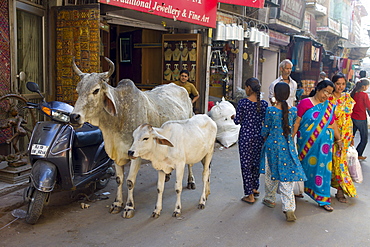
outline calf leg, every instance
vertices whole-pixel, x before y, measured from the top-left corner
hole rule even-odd
[[[205,204],[209,194],[210,194],[210,163],[212,158],[213,152],[208,154],[207,154],[203,160],[202,159],[203,169],[203,191],[199,202],[198,209],[203,209],[205,208]]]
[[[110,208],[110,213],[115,214],[119,213],[123,207],[123,192],[122,188],[124,179],[124,166],[122,165],[118,165],[115,161],[115,168],[117,176],[116,177],[116,181],[118,186],[117,188],[117,192],[115,201],[113,203]]]
[[[187,188],[190,189],[195,190],[196,188],[195,180],[192,169],[193,164],[188,164],[188,181]]]
[[[131,218],[134,216],[135,212],[135,206],[134,202],[133,193],[135,185],[138,172],[140,168],[141,162],[141,158],[138,158],[134,160],[131,160],[131,163],[129,172],[127,180],[128,194],[127,200],[126,203],[123,214],[122,215],[123,218]]]
[[[164,186],[166,174],[163,171],[159,170],[158,173],[157,191],[158,195],[157,196],[157,201],[155,209],[152,214],[153,219],[154,218],[158,218],[162,209],[162,205]]]
[[[183,178],[185,166],[185,164],[183,165],[175,165],[176,168],[177,166],[176,175],[176,179],[175,188],[177,196],[177,200],[176,202],[175,209],[172,215],[173,217],[177,217],[181,216],[181,202],[182,184]]]

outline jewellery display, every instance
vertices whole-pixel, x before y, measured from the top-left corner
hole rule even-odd
[[[174,64],[175,69],[172,71],[172,80],[176,81],[179,80],[180,74],[180,70],[178,68],[179,64]]]
[[[189,70],[189,80],[197,85],[199,78],[197,78],[198,74],[198,66],[197,62],[199,54],[197,47],[200,47],[200,38],[199,34],[165,34],[162,41],[163,47],[163,77],[166,84],[170,81],[176,81],[180,80],[180,70]]]
[[[193,49],[189,51],[189,60],[193,62],[197,61],[196,60],[197,54],[196,48],[191,48]]]
[[[192,66],[192,68],[189,74],[189,80],[191,81],[195,81],[196,75],[196,68],[195,70],[196,65],[194,64],[190,65]]]
[[[173,58],[173,61],[179,61],[181,56],[181,52],[179,48],[178,49],[179,44],[176,44],[176,47],[172,54]]]
[[[170,65],[172,64],[166,64],[166,70],[164,72],[164,79],[170,81],[172,76],[173,76],[173,73],[171,69],[170,70]]]
[[[167,48],[165,52],[164,53],[165,61],[171,61],[173,52],[171,49],[172,48]]]
[[[181,57],[182,61],[187,61],[189,56],[189,51],[187,47],[184,47],[181,53]]]

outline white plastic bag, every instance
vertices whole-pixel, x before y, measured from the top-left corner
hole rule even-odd
[[[358,153],[354,146],[350,146],[347,153],[348,165],[349,172],[353,181],[357,183],[361,183],[363,182],[363,178],[361,165],[358,159]]]
[[[217,102],[207,114],[216,122],[217,128],[217,133],[216,138],[223,146],[228,147],[232,145],[237,142],[240,128],[240,125],[236,125],[231,117],[231,116],[236,114],[235,107],[229,102],[222,98],[222,102]]]

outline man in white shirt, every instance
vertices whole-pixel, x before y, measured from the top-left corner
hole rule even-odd
[[[276,104],[276,100],[274,96],[274,86],[279,82],[284,82],[289,84],[290,90],[290,95],[287,101],[288,105],[291,107],[295,105],[296,100],[296,96],[297,84],[290,76],[292,69],[293,65],[291,61],[288,59],[284,59],[279,65],[279,70],[281,75],[274,81],[271,84],[269,88],[269,98],[272,105]]]

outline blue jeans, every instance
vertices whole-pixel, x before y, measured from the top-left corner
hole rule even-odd
[[[360,134],[360,142],[357,147],[356,149],[358,153],[358,156],[363,156],[363,153],[368,141],[368,127],[367,120],[360,120],[352,119],[353,123],[353,135],[355,135],[357,130],[359,130]]]

